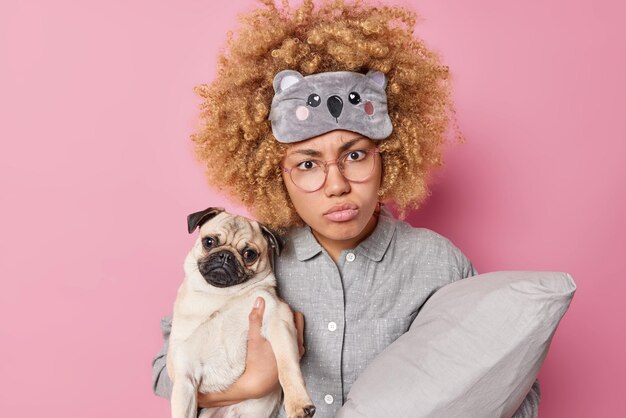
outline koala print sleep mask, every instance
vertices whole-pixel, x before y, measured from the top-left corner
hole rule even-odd
[[[283,70],[274,76],[273,85],[275,93],[272,102],[269,116],[274,137],[281,143],[291,143],[308,139],[338,129],[352,131],[374,140],[382,140],[392,133],[392,125],[388,113],[385,89],[387,81],[383,73],[371,69],[367,74],[345,71],[327,72],[304,76],[295,70]]]

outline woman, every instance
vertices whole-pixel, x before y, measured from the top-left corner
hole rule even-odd
[[[395,219],[382,206],[382,202],[394,201],[402,215],[407,208],[418,206],[427,195],[426,180],[431,169],[441,165],[441,147],[452,110],[448,69],[412,34],[416,15],[402,8],[325,2],[316,9],[310,0],[295,10],[278,9],[268,0],[264,7],[244,16],[238,37],[229,37],[227,50],[220,60],[218,76],[212,84],[196,89],[203,98],[203,128],[193,137],[198,157],[206,163],[209,181],[251,208],[261,222],[286,233],[287,246],[275,266],[280,294],[297,313],[298,330],[303,333],[306,352],[301,361],[306,384],[317,408],[316,417],[334,417],[356,379],[372,359],[407,330],[426,299],[440,287],[476,273],[468,259],[445,238],[429,230],[415,228]],[[269,393],[278,382],[273,353],[259,331],[264,301],[251,312],[247,365],[243,376],[225,393],[199,394],[200,407],[222,406]],[[340,77],[371,77],[368,94],[326,95],[312,93],[294,108],[288,108],[294,101],[294,87],[309,85],[322,89],[351,84]],[[169,397],[170,383],[164,368],[166,345],[152,365],[155,393]],[[535,385],[515,416],[524,417],[537,416],[538,389]],[[311,123],[317,112],[330,113],[335,123],[312,135],[322,124]],[[369,123],[380,115],[393,128],[382,133]],[[341,112],[358,111],[362,112],[344,124]],[[384,97],[368,100],[367,95],[378,87]],[[161,323],[166,341],[170,324],[167,318]]]

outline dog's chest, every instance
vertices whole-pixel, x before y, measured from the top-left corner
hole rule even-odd
[[[177,367],[183,367],[189,375],[193,376],[199,384],[199,391],[204,392],[211,392],[224,390],[234,382],[244,371],[247,345],[248,321],[248,309],[240,309],[234,307],[223,307],[213,312],[203,321],[186,321],[186,333],[181,329],[183,335],[173,336],[171,342],[176,353]]]

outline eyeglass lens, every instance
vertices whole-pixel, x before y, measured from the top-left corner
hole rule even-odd
[[[329,166],[336,163],[340,171],[347,180],[354,182],[361,182],[367,180],[373,171],[375,164],[375,159],[376,151],[355,150],[350,151],[343,155],[335,162],[326,163],[318,160],[308,160],[293,167],[290,171],[291,178],[296,186],[306,191],[315,191],[322,187],[326,179]]]

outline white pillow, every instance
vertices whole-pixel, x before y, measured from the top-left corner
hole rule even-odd
[[[352,386],[347,400],[335,418],[371,417],[375,418],[398,417],[460,417],[464,418],[509,417],[513,415],[529,391],[547,353],[552,337],[574,294],[576,287],[572,277],[566,273],[546,272],[496,272],[476,276],[455,282],[440,289],[427,301],[411,326],[410,330],[388,347],[369,365]]]

